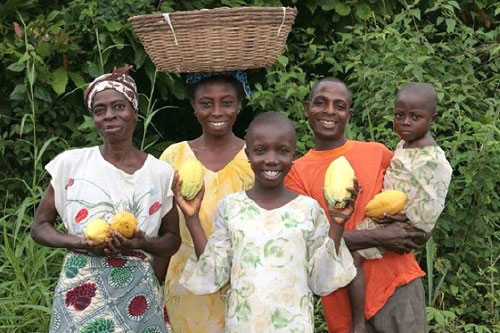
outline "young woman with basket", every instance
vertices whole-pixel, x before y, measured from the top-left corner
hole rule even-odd
[[[190,159],[196,159],[203,165],[205,196],[201,203],[200,220],[207,237],[212,233],[215,213],[217,203],[228,194],[248,189],[253,185],[254,177],[244,150],[245,145],[243,140],[235,136],[232,130],[243,99],[245,95],[246,77],[243,72],[231,72],[220,74],[188,74],[188,94],[196,117],[202,128],[202,135],[195,139],[170,145],[159,158],[169,163],[177,171]],[[179,280],[188,259],[195,258],[194,245],[186,225],[184,215],[180,213],[180,226],[182,243],[178,252],[171,258],[165,282],[165,292],[167,312],[174,332],[224,332],[225,323],[224,318],[225,304],[224,300],[225,288],[216,293],[201,296],[195,295],[180,285]]]

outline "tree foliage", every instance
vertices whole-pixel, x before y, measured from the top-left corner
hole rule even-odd
[[[416,256],[427,273],[428,321],[431,332],[493,332],[500,329],[498,268],[500,147],[498,122],[499,106],[499,26],[500,4],[485,0],[399,0],[395,1],[349,0],[264,1],[260,0],[181,1],[85,0],[56,1],[38,0],[6,0],[0,7],[0,93],[3,101],[0,105],[0,197],[2,201],[0,255],[0,328],[18,332],[47,331],[52,295],[64,252],[35,245],[28,235],[34,211],[49,180],[42,166],[64,149],[99,144],[99,138],[82,102],[82,93],[87,83],[97,76],[124,64],[133,64],[137,70],[133,74],[139,86],[141,121],[136,131],[136,145],[157,156],[170,143],[193,138],[201,133],[187,101],[182,76],[157,72],[126,20],[130,15],[225,6],[296,6],[300,11],[284,52],[273,67],[248,72],[255,89],[236,125],[236,133],[241,136],[254,114],[264,111],[281,111],[294,120],[299,136],[299,149],[302,154],[312,146],[312,135],[303,114],[303,105],[312,84],[318,77],[335,76],[345,80],[354,93],[354,115],[347,132],[350,138],[383,143],[393,149],[398,139],[392,128],[392,109],[397,88],[408,81],[425,81],[435,86],[439,96],[437,124],[433,128],[434,136],[446,153],[454,171],[446,206],[432,238]],[[325,330],[319,307],[316,316],[317,332]]]

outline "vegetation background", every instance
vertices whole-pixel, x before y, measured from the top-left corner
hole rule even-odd
[[[439,96],[439,119],[433,130],[437,141],[445,151],[454,171],[446,206],[431,240],[415,255],[428,274],[425,279],[429,330],[433,332],[500,332],[499,295],[499,215],[500,133],[498,125],[500,48],[499,33],[500,2],[484,0],[303,0],[279,1],[247,0],[138,1],[132,0],[4,0],[0,6],[0,210],[0,332],[46,332],[50,318],[52,297],[64,252],[36,245],[28,235],[34,211],[49,180],[43,166],[62,150],[99,144],[100,140],[82,103],[82,91],[90,80],[116,66],[133,64],[141,96],[141,117],[136,134],[137,146],[157,156],[170,143],[197,137],[200,129],[187,102],[182,76],[157,72],[126,20],[131,15],[224,6],[296,6],[299,13],[284,54],[273,67],[248,73],[255,91],[237,120],[236,131],[240,136],[256,113],[271,110],[283,112],[294,120],[299,134],[299,149],[303,153],[312,145],[312,136],[303,115],[302,104],[314,79],[330,75],[344,79],[353,90],[355,113],[348,130],[349,138],[385,143],[392,150],[398,140],[392,129],[391,111],[397,87],[409,81],[425,81],[435,85]],[[316,314],[317,332],[326,332],[319,302]]]

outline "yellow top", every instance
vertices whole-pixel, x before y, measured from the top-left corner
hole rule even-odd
[[[189,258],[196,260],[192,239],[186,225],[182,214],[179,210],[180,220],[180,230],[182,241],[179,251],[171,258],[165,284],[165,294],[168,316],[174,332],[188,333],[193,332],[224,332],[224,318],[225,306],[223,298],[227,288],[223,288],[217,293],[201,296],[196,296],[184,288],[179,282],[180,277]],[[223,169],[215,172],[204,167],[204,178],[205,192],[200,211],[200,221],[207,237],[212,233],[217,203],[223,198],[230,193],[248,190],[253,185],[254,177],[248,159],[242,148]],[[184,141],[170,146],[163,152],[160,159],[167,162],[177,171],[189,158],[197,158],[188,143]]]

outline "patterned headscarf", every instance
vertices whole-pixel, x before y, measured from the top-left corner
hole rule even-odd
[[[245,72],[237,70],[238,71],[214,72],[209,72],[191,73],[187,74],[186,79],[186,83],[191,84],[195,84],[207,78],[217,76],[226,76],[234,78],[242,84],[244,91],[247,97],[251,97],[252,93],[249,83],[247,79],[247,75]]]
[[[84,93],[84,102],[90,112],[92,112],[93,99],[97,93],[107,89],[113,89],[123,94],[127,100],[131,103],[135,111],[138,111],[138,101],[137,88],[134,80],[130,76],[126,74],[128,70],[132,69],[132,66],[126,65],[126,66],[114,69],[112,73],[105,74],[98,77],[88,86]]]

